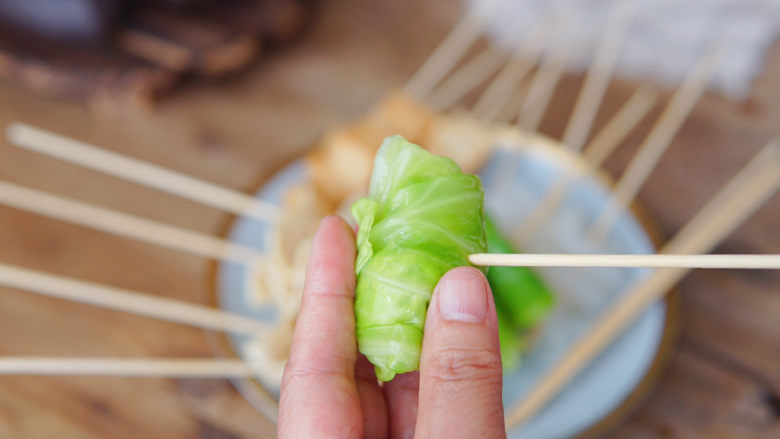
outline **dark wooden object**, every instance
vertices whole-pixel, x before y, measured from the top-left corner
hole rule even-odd
[[[306,0],[266,0],[202,1],[173,8],[166,2],[124,2],[119,16],[120,3],[113,0],[67,0],[64,4],[70,4],[69,20],[64,20],[57,26],[46,26],[58,9],[54,7],[44,9],[45,13],[36,15],[10,0],[0,0],[0,77],[44,93],[91,101],[98,99],[133,100],[150,102],[185,76],[218,77],[241,70],[258,57],[264,46],[276,44],[290,40],[304,25],[311,6]],[[45,4],[48,0],[34,0]]]
[[[47,39],[62,44],[96,44],[109,37],[118,23],[127,2],[123,0],[0,0],[0,27],[15,34],[25,34],[29,36]]]

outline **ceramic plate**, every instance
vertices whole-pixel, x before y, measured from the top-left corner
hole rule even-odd
[[[609,187],[606,181],[586,174],[581,160],[544,138],[515,136],[498,141],[492,154],[481,172],[486,194],[486,208],[506,233],[521,225],[556,181],[564,177],[572,181],[571,189],[554,216],[525,244],[524,251],[543,253],[651,253],[655,251],[648,233],[637,218],[630,212],[623,215],[603,243],[595,245],[585,239],[585,232],[609,201]],[[590,431],[606,417],[613,418],[648,374],[658,356],[668,322],[666,304],[662,302],[652,306],[543,410],[522,428],[512,432],[509,437],[556,438],[571,437]],[[559,360],[570,347],[625,289],[648,272],[640,269],[546,268],[538,271],[557,294],[556,308],[539,330],[536,341],[517,369],[505,371],[504,402],[507,409],[517,402],[546,371]],[[254,306],[248,298],[248,282],[244,267],[229,262],[217,265],[215,284],[217,304],[224,310],[273,321],[274,309]],[[279,172],[256,194],[258,199],[280,203],[286,190],[308,177],[303,162],[297,161]],[[236,218],[228,232],[228,240],[262,249],[265,225],[248,218]],[[238,389],[267,416],[275,418],[274,405],[269,397],[278,397],[278,389],[256,382],[237,381]],[[233,337],[228,340],[240,355],[241,337]]]

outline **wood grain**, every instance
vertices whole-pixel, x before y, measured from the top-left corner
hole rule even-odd
[[[364,1],[339,0],[322,4],[312,29],[290,48],[273,54],[249,73],[225,82],[189,84],[152,110],[112,105],[95,114],[73,103],[39,96],[0,83],[0,127],[17,119],[237,189],[250,190],[257,181],[307,150],[325,129],[359,115],[388,90],[401,86],[458,17],[458,2]],[[683,339],[660,386],[639,411],[611,435],[616,438],[777,437],[780,394],[780,274],[764,272],[696,271],[681,283]],[[0,438],[272,438],[274,429],[225,381],[4,377],[0,379]],[[762,144],[780,133],[780,44],[776,44],[751,97],[741,103],[708,94],[685,124],[639,197],[667,235],[674,233]],[[205,303],[205,260],[92,231],[7,208],[0,208],[0,261],[170,297]],[[25,355],[211,356],[204,333],[195,329],[0,288],[0,354]],[[209,208],[13,148],[0,141],[0,178],[200,231],[214,233],[227,217]],[[780,198],[778,194],[719,249],[725,253],[767,253],[780,251]],[[566,75],[540,126],[542,132],[560,136],[583,78]],[[597,115],[594,133],[629,96],[637,84],[619,80],[609,87],[605,106]],[[617,176],[657,114],[657,109],[607,163],[608,170]]]

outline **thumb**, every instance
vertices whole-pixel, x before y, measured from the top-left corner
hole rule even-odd
[[[451,270],[442,277],[434,291],[425,326],[420,368],[420,383],[418,417],[416,431],[418,437],[472,438],[476,437],[491,438],[505,437],[502,398],[502,373],[495,306],[487,281],[479,270],[469,267],[459,267]]]

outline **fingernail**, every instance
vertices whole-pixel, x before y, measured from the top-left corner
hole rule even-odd
[[[487,313],[487,291],[484,278],[476,269],[465,267],[460,267],[452,270],[443,276],[437,287],[438,307],[443,318],[450,321],[469,322],[474,323],[483,321]]]

